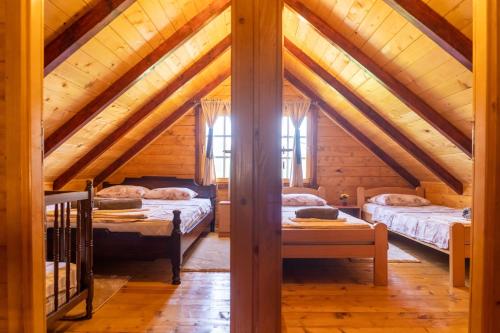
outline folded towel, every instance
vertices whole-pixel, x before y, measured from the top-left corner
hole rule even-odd
[[[96,197],[94,200],[94,207],[100,210],[114,210],[135,209],[142,208],[142,200],[139,198],[100,198]]]
[[[336,222],[334,223],[341,222],[347,222],[347,218],[327,219],[307,218],[290,218],[290,220],[294,222],[305,223],[313,223],[320,222],[318,223],[325,222]]]
[[[296,217],[299,218],[312,218],[326,220],[336,220],[338,217],[339,212],[338,209],[330,207],[315,207],[313,208],[306,208],[298,209],[295,213]]]

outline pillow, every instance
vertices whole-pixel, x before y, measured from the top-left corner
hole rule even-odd
[[[282,194],[282,205],[285,206],[324,206],[327,204],[325,200],[315,195],[311,194]]]
[[[158,188],[150,190],[145,194],[144,199],[152,199],[173,200],[189,200],[197,196],[199,194],[187,188],[182,188],[171,187],[167,188]]]
[[[411,207],[426,206],[430,205],[432,203],[426,199],[419,196],[414,195],[402,194],[380,194],[369,199],[368,202],[369,202],[381,205],[392,206],[407,206]]]
[[[100,197],[111,198],[141,198],[150,190],[142,186],[126,185],[116,185],[106,188],[102,189],[101,191],[97,192],[96,196]]]

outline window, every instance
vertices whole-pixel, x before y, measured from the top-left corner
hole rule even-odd
[[[214,125],[213,148],[216,176],[218,178],[229,178],[230,170],[230,161],[231,139],[231,123],[230,116],[219,116],[216,121]],[[208,126],[206,132],[208,136]]]
[[[295,130],[291,120],[289,116],[284,116],[282,119],[282,176],[283,179],[289,179],[291,175],[291,170],[292,160],[294,141],[294,134]],[[307,116],[302,122],[300,128],[300,139],[301,149],[302,165],[304,178],[306,177],[307,163]]]
[[[219,116],[216,121],[214,127],[213,149],[216,175],[218,179],[229,178],[230,171],[231,147],[231,123],[230,116]],[[291,167],[294,142],[294,128],[289,116],[282,117],[282,179],[289,179],[291,174]],[[307,116],[303,121],[300,128],[300,135],[302,162],[303,174],[305,179],[307,168]],[[206,132],[208,134],[208,126]]]

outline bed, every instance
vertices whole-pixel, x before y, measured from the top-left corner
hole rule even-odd
[[[366,221],[372,223],[385,223],[389,231],[449,255],[450,285],[454,287],[465,287],[465,259],[470,258],[471,248],[471,223],[462,217],[462,210],[448,207],[434,205],[417,207],[384,206],[368,202],[368,199],[377,195],[389,193],[416,195],[420,197],[425,197],[424,189],[420,188],[413,189],[409,188],[387,187],[367,189],[360,187],[357,191],[357,199],[362,211],[362,218]]]
[[[339,217],[347,220],[339,223],[343,226],[321,226],[322,221],[312,226],[297,226],[290,222],[290,218],[294,216],[297,209],[304,208],[299,206],[291,207],[283,206],[282,211],[283,226],[282,233],[282,258],[373,258],[374,285],[383,286],[387,285],[388,279],[388,239],[386,226],[380,223],[370,224],[362,220],[340,212]],[[304,193],[313,194],[325,199],[325,191],[322,186],[317,189],[307,188],[293,188],[283,188],[283,194],[296,193]]]
[[[45,273],[47,326],[51,326],[55,321],[62,318],[75,320],[80,319],[90,319],[92,315],[93,283],[92,260],[92,183],[88,182],[86,192],[45,192],[46,216],[45,220],[46,244],[46,275]],[[86,312],[81,316],[71,318],[65,317],[68,312],[82,301],[86,301]],[[71,209],[72,202],[75,208]]]
[[[177,187],[188,188],[198,193],[197,197],[186,202],[179,200],[143,200],[143,206],[149,209],[151,215],[146,221],[125,223],[114,223],[101,217],[94,219],[94,260],[112,260],[116,259],[139,260],[153,260],[163,258],[171,259],[172,267],[172,284],[181,284],[180,273],[180,267],[185,253],[199,238],[203,234],[214,229],[216,190],[216,185],[203,186],[197,184],[191,179],[181,179],[172,177],[145,176],[140,178],[125,178],[121,184],[112,184],[105,182],[102,187],[109,187],[115,185],[131,185],[142,186],[150,189],[170,187]]]

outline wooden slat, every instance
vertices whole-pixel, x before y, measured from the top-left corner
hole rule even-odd
[[[217,44],[210,50],[193,64],[180,74],[169,84],[126,120],[115,130],[106,137],[65,171],[54,181],[53,185],[55,190],[60,189],[78,174],[82,170],[105,152],[110,147],[137,125],[167,99],[176,91],[203,70],[229,48],[231,44],[231,37],[229,35]]]
[[[232,137],[231,170],[231,219],[230,261],[231,269],[231,332],[281,332],[281,291],[282,269],[281,246],[281,130],[283,89],[282,0],[233,0],[231,9],[233,38],[232,51],[231,112],[232,133],[238,134]]]
[[[423,33],[436,43],[443,49],[472,72],[472,41],[443,17],[437,13],[423,1],[407,0],[384,0],[388,5],[419,29]]]
[[[212,19],[224,11],[230,4],[230,0],[215,0],[197,15],[180,28],[161,44],[93,100],[80,110],[70,119],[45,140],[44,146],[45,156],[49,155],[77,131],[83,127],[126,91],[146,72],[206,25]]]
[[[375,125],[383,131],[421,163],[455,191],[460,194],[463,192],[463,184],[446,169],[439,164],[429,155],[401,132],[393,125],[378,113],[369,105],[318,64],[289,40],[285,38],[285,47],[308,68],[341,94],[345,98],[371,121]]]
[[[341,34],[302,3],[301,0],[284,0],[288,5],[300,15],[306,19],[314,28],[328,40],[342,49],[356,62],[361,66],[365,68],[387,89],[396,96],[406,105],[452,142],[468,156],[472,157],[472,140],[470,139],[416,94],[402,84],[392,75],[386,71],[350,41]]]
[[[298,89],[312,100],[318,103],[318,105],[325,113],[329,117],[337,123],[341,127],[350,134],[385,163],[410,184],[414,187],[420,186],[420,181],[377,145],[372,141],[325,101],[298,78],[289,71],[285,69],[285,78]]]
[[[130,6],[136,0],[100,0],[80,18],[72,24],[59,35],[44,48],[44,74],[47,75],[70,56],[84,44],[92,38],[103,28]]]
[[[96,176],[94,180],[94,186],[98,186],[100,184],[122,166],[146,147],[152,142],[194,106],[194,102],[199,100],[208,94],[231,75],[228,69],[220,74],[213,80],[210,82],[190,100],[185,103],[166,118],[136,143]]]

